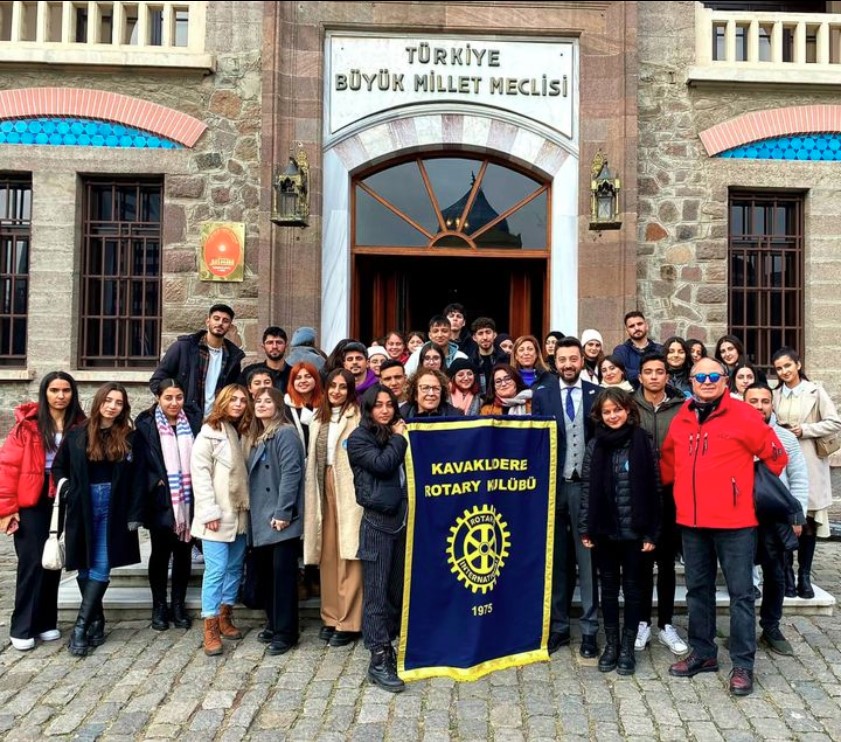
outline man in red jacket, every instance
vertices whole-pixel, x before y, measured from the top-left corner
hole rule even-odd
[[[693,368],[691,374],[693,398],[685,403],[672,422],[662,448],[661,464],[663,484],[673,483],[678,523],[681,527],[686,575],[690,655],[670,667],[670,675],[689,678],[701,672],[717,672],[716,617],[715,585],[718,559],[727,584],[730,601],[730,628],[729,651],[733,667],[730,677],[730,692],[735,695],[749,695],[753,689],[753,670],[756,647],[755,612],[752,576],[758,525],[754,505],[754,457],[758,457],[778,476],[787,463],[785,450],[770,426],[766,425],[751,407],[729,395],[727,369],[714,358],[702,358]]]

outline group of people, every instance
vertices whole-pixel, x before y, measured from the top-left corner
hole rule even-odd
[[[662,345],[652,342],[642,313],[625,315],[628,340],[606,355],[602,335],[589,328],[580,339],[553,332],[544,339],[503,336],[491,318],[478,317],[467,330],[463,306],[452,304],[429,321],[428,335],[391,332],[369,347],[353,338],[340,341],[329,356],[317,348],[312,328],[298,328],[290,343],[282,327],[267,327],[262,336],[263,359],[242,369],[243,351],[226,337],[235,317],[230,306],[211,306],[204,330],[181,337],[167,350],[149,383],[156,402],[132,420],[128,394],[118,382],[102,385],[84,416],[73,376],[59,370],[43,377],[37,402],[24,404],[0,454],[0,528],[14,536],[19,566],[10,641],[20,651],[61,638],[57,628],[58,573],[40,568],[55,497],[59,497],[67,570],[76,570],[82,602],[68,644],[71,653],[82,657],[105,641],[104,597],[113,567],[140,562],[138,528],[150,532],[149,581],[153,599],[152,629],[190,628],[185,602],[193,544],[200,543],[205,566],[201,594],[204,652],[221,655],[224,641],[243,637],[233,620],[246,560],[267,618],[259,637],[271,654],[284,654],[298,643],[298,582],[302,564],[318,567],[322,625],[318,637],[334,648],[362,639],[371,654],[368,678],[390,692],[402,691],[393,644],[399,629],[407,512],[404,419],[471,415],[537,415],[556,419],[559,445],[549,653],[570,643],[570,606],[576,581],[581,590],[581,655],[598,659],[599,670],[633,674],[636,654],[651,641],[653,567],[657,565],[659,640],[684,659],[671,666],[671,674],[688,676],[717,668],[714,628],[716,559],[720,561],[731,596],[731,692],[750,693],[756,640],[752,564],[760,563],[764,574],[761,614],[762,638],[774,651],[792,652],[779,629],[784,595],[812,596],[810,573],[816,537],[825,534],[830,497],[828,463],[816,453],[815,440],[841,429],[841,421],[824,389],[807,380],[795,350],[781,348],[772,361],[781,385],[772,392],[736,337],[722,337],[710,358],[704,344],[671,337]],[[776,474],[788,473],[788,486],[800,499],[782,529],[757,520],[752,497],[754,456]],[[673,625],[676,557],[684,554],[689,610],[688,644]],[[797,586],[790,549],[782,548],[786,528],[799,538]],[[606,641],[600,657],[597,642],[599,593]],[[625,599],[624,627],[620,626],[619,587]],[[172,562],[171,596],[167,601],[167,570]]]

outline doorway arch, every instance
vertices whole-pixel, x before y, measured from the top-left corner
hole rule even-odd
[[[421,114],[402,111],[391,120],[377,122],[331,142],[323,152],[323,212],[321,282],[321,338],[324,347],[332,347],[340,338],[349,337],[353,306],[351,239],[353,234],[352,181],[354,177],[401,158],[447,154],[452,156],[479,155],[529,174],[549,186],[549,256],[547,284],[549,325],[555,328],[576,328],[578,323],[578,225],[579,161],[577,143],[524,119],[516,124],[473,109],[462,113],[431,113],[427,106]]]
[[[367,340],[384,336],[390,329],[425,329],[428,319],[453,301],[464,305],[468,319],[484,316],[494,317],[499,330],[515,335],[543,334],[548,322],[548,269],[550,250],[550,182],[491,158],[463,153],[441,153],[393,160],[353,177],[351,235],[352,291],[350,336]]]

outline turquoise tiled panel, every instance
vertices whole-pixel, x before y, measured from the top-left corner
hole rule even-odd
[[[819,161],[841,161],[841,133],[788,136],[773,138],[750,143],[719,153],[717,157],[743,159]]]
[[[81,118],[47,117],[38,117],[0,121],[0,144],[13,144],[59,146],[80,146],[161,149],[183,148],[179,143],[136,128],[114,123]]]

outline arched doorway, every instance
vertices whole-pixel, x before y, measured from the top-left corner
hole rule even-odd
[[[500,329],[515,335],[531,333],[541,335],[549,323],[548,283],[550,248],[550,185],[506,164],[461,153],[402,159],[359,174],[353,181],[351,336],[371,340],[394,328],[426,330],[428,318],[441,312],[446,304],[458,301],[465,306],[468,322],[478,316],[492,316]]]

